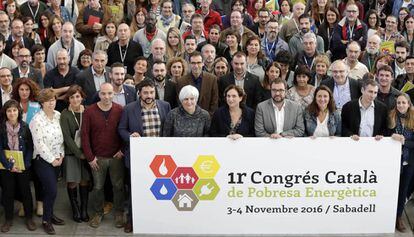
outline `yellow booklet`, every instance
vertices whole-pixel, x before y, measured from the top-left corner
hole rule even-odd
[[[13,159],[16,167],[17,168],[22,171],[25,170],[25,167],[23,153],[24,152],[20,151],[4,150],[6,158],[9,162],[12,158]],[[0,161],[0,169],[5,169],[3,165],[2,165]]]
[[[395,50],[394,45],[395,45],[394,41],[385,41],[380,44],[380,52],[384,54],[391,54],[391,55],[395,54]]]
[[[402,92],[404,93],[414,88],[414,84],[409,81],[408,80],[402,88],[401,91]]]

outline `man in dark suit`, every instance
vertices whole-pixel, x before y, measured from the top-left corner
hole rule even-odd
[[[11,49],[13,42],[18,41],[27,49],[31,49],[34,44],[33,40],[24,36],[24,26],[22,20],[19,18],[14,18],[11,24],[11,33],[6,42],[6,44],[5,51],[8,56],[12,57]]]
[[[332,91],[335,101],[337,109],[342,109],[343,105],[352,100],[360,97],[361,92],[359,82],[354,79],[348,77],[349,68],[341,59],[336,61],[331,64],[332,78],[322,81],[321,84],[326,86]]]
[[[82,87],[83,90],[86,95],[85,101],[85,105],[89,105],[93,103],[94,96],[101,85],[106,82],[110,82],[109,73],[106,69],[107,59],[107,54],[103,51],[95,51],[92,56],[92,65],[87,69],[79,73],[76,77],[76,84]]]
[[[162,128],[167,115],[170,111],[171,107],[167,102],[155,99],[156,87],[153,81],[149,79],[144,79],[137,87],[139,94],[139,100],[133,102],[125,106],[121,118],[118,128],[118,131],[121,137],[126,144],[124,153],[125,157],[124,161],[128,171],[130,175],[130,152],[129,147],[130,137],[162,137]],[[124,228],[127,229],[132,229],[132,217],[131,196],[129,196],[127,222]],[[126,184],[130,187],[130,181]],[[128,190],[132,190],[129,187]]]
[[[165,62],[161,61],[155,61],[152,68],[152,73],[154,78],[154,82],[156,91],[156,99],[168,102],[170,104],[171,108],[173,108],[177,107],[177,100],[176,85],[172,82],[171,81],[166,79],[166,76],[167,72]]]
[[[372,80],[364,80],[361,91],[363,95],[358,99],[352,100],[344,105],[341,113],[342,121],[342,137],[350,137],[354,140],[359,140],[359,137],[375,137],[377,141],[382,138],[387,128],[387,109],[386,105],[379,101],[375,100],[378,92],[378,85],[376,81]]]
[[[29,78],[38,84],[39,88],[44,88],[42,75],[40,71],[31,66],[30,66],[32,59],[29,49],[25,48],[20,48],[18,54],[18,63],[19,63],[18,67],[12,69],[13,83],[14,84],[20,78]]]
[[[218,105],[218,91],[217,78],[212,74],[202,71],[203,66],[203,62],[201,54],[197,50],[190,55],[189,62],[190,60],[191,73],[184,76],[177,80],[177,95],[184,86],[189,85],[195,86],[198,90],[200,95],[199,96],[198,105],[203,109],[208,111],[212,116]]]
[[[255,109],[257,105],[260,100],[260,88],[261,86],[258,77],[252,74],[247,71],[247,62],[246,55],[242,52],[237,52],[233,57],[231,64],[234,71],[219,79],[219,85],[220,105],[223,105],[225,103],[224,92],[229,85],[234,84],[242,87],[247,95],[246,105],[251,108]]]

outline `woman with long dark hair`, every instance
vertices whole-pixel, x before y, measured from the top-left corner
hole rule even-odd
[[[412,184],[414,175],[414,108],[409,96],[404,93],[397,97],[396,106],[389,114],[389,127],[392,138],[402,143],[400,182],[397,210],[396,229],[401,232],[405,232],[406,228],[402,220],[402,214],[405,206],[406,200],[411,195],[410,186]]]
[[[13,223],[14,205],[14,198],[15,190],[19,191],[22,198],[26,221],[26,226],[28,230],[32,231],[36,229],[36,226],[32,218],[33,207],[32,200],[32,196],[30,186],[30,169],[33,152],[33,140],[28,126],[22,119],[22,112],[19,103],[14,100],[9,100],[3,105],[0,116],[1,120],[0,129],[0,160],[1,164],[5,169],[0,171],[0,178],[2,186],[2,199],[5,212],[5,222],[1,228],[1,232],[5,233],[9,231]],[[7,157],[10,152],[22,152],[24,168],[18,166],[16,161]]]

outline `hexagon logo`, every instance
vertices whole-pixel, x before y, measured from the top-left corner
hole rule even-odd
[[[192,190],[179,190],[175,195],[172,201],[176,207],[178,211],[190,211],[194,210],[195,207],[199,201],[195,194],[194,194]]]
[[[216,156],[210,155],[199,155],[197,159],[193,166],[199,178],[202,179],[214,178],[220,167],[220,166],[215,157]]]
[[[172,179],[156,179],[150,189],[153,194],[157,200],[171,200],[176,192],[177,190],[176,186],[174,184],[171,180]]]
[[[197,175],[192,167],[178,167],[171,178],[173,182],[179,190],[180,189],[192,189],[198,180],[198,176]]]
[[[193,191],[200,201],[203,200],[214,200],[218,193],[220,189],[214,179],[200,179],[196,184],[193,189]]]
[[[156,177],[159,178],[171,177],[171,176],[174,172],[177,166],[176,164],[170,155],[156,155],[150,165],[150,167]]]

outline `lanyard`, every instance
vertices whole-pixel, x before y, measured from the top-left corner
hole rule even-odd
[[[299,33],[300,31],[300,30],[297,24],[295,19],[294,18],[294,23],[296,28]]]
[[[78,121],[76,117],[74,112],[73,111],[72,109],[71,111],[77,124],[79,128],[80,131],[82,124],[82,118],[83,114],[81,111],[80,116],[80,122]]]
[[[270,49],[269,48],[268,40],[269,39],[265,38],[265,42],[267,54],[270,56],[272,53],[278,41],[278,38],[274,41]]]
[[[28,7],[30,11],[32,16],[33,16],[33,19],[36,23],[36,20],[35,19],[38,13],[40,5],[40,3],[38,3],[37,8],[34,14],[31,8],[29,3],[28,6]]]
[[[354,27],[356,26],[353,26],[352,28],[348,26],[349,33],[349,37],[348,40],[352,40],[353,36]]]
[[[119,50],[121,58],[121,62],[124,63],[126,56],[129,44],[129,40],[126,46],[125,52],[123,55],[121,47],[118,43],[119,49]]]
[[[304,60],[306,64],[306,67],[307,65],[311,71],[314,63],[314,58],[312,59],[310,67],[309,66],[309,64],[306,58],[306,56],[304,56]]]

